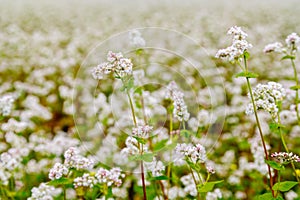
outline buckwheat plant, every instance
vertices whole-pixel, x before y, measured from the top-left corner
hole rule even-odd
[[[247,107],[247,113],[254,113],[257,125],[262,143],[264,149],[265,157],[266,161],[269,161],[269,155],[267,150],[265,141],[257,111],[259,106],[263,106],[260,108],[267,108],[273,112],[274,104],[270,105],[266,104],[260,104],[264,100],[259,100],[261,94],[254,95],[250,82],[250,78],[255,78],[259,76],[254,73],[249,71],[248,66],[248,60],[250,56],[249,50],[253,46],[246,40],[248,36],[242,29],[241,27],[235,26],[228,30],[227,34],[232,36],[232,45],[224,49],[218,50],[215,57],[230,61],[230,62],[239,66],[242,71],[235,76],[238,77],[244,77],[246,80],[248,90],[252,105]],[[273,180],[270,166],[268,163],[268,171],[270,182],[269,181],[270,187],[272,191],[272,195],[275,196],[275,194],[272,188],[273,186]]]
[[[290,33],[292,34],[288,35],[285,41],[285,45],[279,42],[277,42],[270,44],[266,45],[263,51],[266,53],[276,52],[277,53],[283,54],[283,57],[280,59],[283,60],[290,59],[294,74],[293,80],[294,79],[296,85],[290,88],[296,91],[295,101],[294,99],[298,123],[300,126],[300,121],[299,100],[299,88],[300,90],[298,74],[295,63],[295,58],[296,60],[297,53],[300,47],[300,38],[298,34],[296,33]]]
[[[122,158],[122,163],[128,163],[129,166],[133,166],[134,170],[140,172],[140,177],[133,175],[138,180],[132,183],[142,187],[142,195],[144,200],[149,199],[162,199],[191,198],[204,198],[209,191],[213,195],[214,186],[223,181],[210,181],[211,175],[215,173],[213,166],[205,163],[207,160],[205,147],[198,143],[181,143],[180,136],[185,136],[192,137],[194,133],[186,130],[186,123],[191,117],[184,99],[184,93],[178,86],[175,81],[171,81],[167,86],[157,89],[160,96],[164,94],[159,101],[162,105],[162,109],[166,109],[168,116],[168,122],[163,125],[153,123],[153,120],[149,114],[149,99],[144,97],[153,98],[144,86],[137,86],[138,81],[133,70],[135,65],[143,59],[147,61],[147,52],[141,48],[145,43],[140,33],[135,31],[130,33],[130,38],[132,43],[137,49],[134,55],[137,57],[130,59],[124,57],[122,53],[107,52],[107,61],[93,68],[92,75],[96,80],[101,80],[110,74],[114,74],[114,78],[122,82],[121,92],[125,92],[127,96],[130,108],[133,125],[130,132],[124,142],[120,155]],[[87,187],[94,185],[95,180],[87,174],[77,180],[80,185],[84,179],[88,181]],[[189,182],[183,177],[192,177]],[[59,168],[59,175],[63,173],[63,169]],[[186,185],[184,189],[180,188],[182,184]],[[129,172],[126,174],[131,177]]]

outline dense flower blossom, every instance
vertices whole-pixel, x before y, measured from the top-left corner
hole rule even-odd
[[[52,186],[50,186],[44,183],[42,183],[38,186],[40,187],[35,187],[31,189],[32,194],[31,197],[28,198],[28,200],[53,200],[55,196],[56,196],[61,193],[61,190],[56,188]]]
[[[119,78],[121,78],[125,76],[133,74],[132,73],[132,69],[133,65],[130,59],[123,57],[123,54],[119,52],[120,53],[115,53],[111,51],[109,51],[107,55],[107,62],[102,63],[92,69],[92,74],[93,78],[98,80],[103,79],[103,75],[109,74],[112,72],[114,72],[115,76]]]
[[[197,162],[201,163],[205,163],[206,161],[206,151],[204,147],[200,144],[192,145],[193,144],[180,143],[182,144],[177,144],[177,146],[175,148],[175,152],[180,155],[189,158],[193,163],[197,163]]]
[[[188,112],[187,107],[183,98],[184,96],[184,95],[178,88],[177,84],[173,81],[172,82],[171,81],[167,87],[166,98],[167,99],[171,99],[173,102],[174,110],[173,108],[173,113],[174,117],[178,119],[180,121],[186,121],[189,119],[190,115]]]
[[[74,186],[75,188],[82,187],[87,187],[92,188],[96,183],[97,185],[97,181],[95,177],[88,174],[89,173],[84,173],[83,176],[75,178],[74,181]]]
[[[68,169],[66,166],[60,163],[55,163],[54,167],[50,169],[49,174],[49,179],[51,179],[52,180],[61,178],[63,175],[67,175],[69,170]]]
[[[11,95],[5,95],[1,97],[0,98],[0,115],[7,116],[10,114],[13,106],[13,104],[15,100]]]
[[[272,158],[276,159],[279,163],[283,164],[287,164],[291,162],[300,162],[300,157],[291,152],[290,153],[286,152],[274,152],[276,153],[272,153],[271,156]]]
[[[146,168],[152,172],[152,176],[154,177],[161,176],[163,171],[165,170],[165,168],[164,164],[160,161],[158,161],[154,158],[152,162],[149,163],[145,162],[145,164]]]
[[[128,136],[125,142],[126,146],[126,147],[122,149],[121,154],[123,154],[129,156],[136,155],[140,153],[139,146],[139,142],[133,137],[129,136],[129,138]],[[148,152],[148,147],[145,145],[143,145],[143,147],[142,151],[144,152]]]
[[[253,93],[255,104],[257,108],[258,109],[262,109],[270,113],[273,118],[276,118],[276,116],[278,112],[278,108],[276,104],[277,102],[282,101],[286,94],[285,90],[282,86],[281,84],[274,82],[269,82],[266,84],[259,84],[253,89]],[[254,111],[253,106],[250,102],[247,107],[246,110],[246,114],[252,114]],[[248,93],[248,97],[250,98],[250,96]]]
[[[300,38],[297,33],[290,33],[292,34],[288,35],[285,41],[288,47],[290,47],[294,45],[297,47],[297,46],[300,42]]]
[[[228,35],[232,35],[232,45],[224,49],[219,49],[215,56],[216,58],[227,59],[230,61],[233,61],[239,59],[248,49],[252,48],[252,44],[251,44],[245,39],[249,36],[240,28],[242,27],[234,26],[229,29],[227,33]]]
[[[80,155],[78,149],[74,147],[70,147],[64,154],[65,159],[64,164],[65,166],[69,168],[84,169],[92,169],[94,165],[94,161],[90,159],[84,157]]]
[[[152,132],[153,128],[152,126],[146,125],[142,125],[144,126],[139,126],[135,128],[133,128],[132,133],[132,135],[137,137],[144,138],[148,138],[150,133]]]
[[[120,179],[125,177],[125,175],[121,173],[121,169],[119,168],[112,168],[111,170],[103,169],[105,168],[100,168],[95,175],[96,178],[99,183],[105,183],[109,186],[113,186],[112,185],[119,187],[122,183],[122,179]]]
[[[266,45],[263,51],[266,53],[269,53],[275,51],[273,52],[278,52],[278,53],[282,52],[283,45],[281,43],[277,42],[273,43]]]
[[[130,42],[133,46],[138,47],[143,47],[147,44],[146,43],[140,32],[137,30],[133,30],[129,32],[129,36]]]

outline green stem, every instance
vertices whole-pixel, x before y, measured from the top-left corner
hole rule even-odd
[[[266,161],[267,160],[269,160],[269,157],[265,142],[263,135],[262,129],[260,123],[258,116],[257,110],[253,94],[251,85],[248,77],[246,77],[247,86],[248,88],[251,99],[252,104],[254,112],[257,125],[261,139],[264,151]],[[270,179],[270,187],[272,192],[273,198],[274,196],[274,192],[272,188],[273,186],[273,181],[270,167],[267,163],[268,168],[268,172]],[[245,72],[248,73],[248,68],[246,56],[244,56],[244,58]]]
[[[281,129],[281,125],[280,127],[281,123],[280,112],[278,112],[277,116],[278,120],[279,128],[280,137],[283,145],[286,152],[289,153],[289,151],[285,141],[284,136]],[[297,173],[296,170],[295,166],[293,162],[291,162],[292,168],[294,172],[298,183],[300,184],[300,181]]]
[[[126,90],[126,93],[129,101],[132,114],[132,116],[135,127],[137,127],[137,125],[135,113],[134,108],[131,97],[130,96],[129,92],[130,91]]]
[[[169,179],[168,184],[167,193],[169,193],[169,190],[171,186],[171,176],[172,164],[171,160],[172,162],[172,149],[170,152],[170,159],[169,163],[170,162],[167,169],[167,176]],[[170,113],[170,125],[169,123],[170,131],[170,139],[172,144],[173,142],[173,137],[172,133],[173,129],[173,121],[172,117],[173,117],[172,113]]]
[[[64,184],[63,188],[63,192],[64,198],[63,196],[64,200],[68,199],[66,197],[66,188]]]
[[[189,169],[192,175],[193,181],[194,179],[194,181],[196,189],[198,184],[195,177],[196,176],[194,176],[192,168],[189,166]],[[197,192],[197,198],[200,199],[200,195],[198,191]]]
[[[296,111],[298,122],[299,126],[300,125],[300,121],[299,106],[298,107],[299,99],[299,91],[297,87],[296,89],[296,94],[295,101]],[[293,59],[291,59],[291,61],[294,73],[294,77],[296,84],[296,86],[300,85],[299,84],[297,72],[295,64]]]

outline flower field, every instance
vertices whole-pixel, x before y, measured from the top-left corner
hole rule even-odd
[[[229,199],[294,200],[300,199],[300,28],[300,8],[297,0],[277,1],[200,0],[182,1],[140,1],[70,0],[56,1],[19,0],[13,1],[3,0],[0,9],[0,199],[57,200],[91,200],[134,199],[163,200],[190,199],[225,200]]]

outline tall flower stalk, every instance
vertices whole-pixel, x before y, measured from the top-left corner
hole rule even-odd
[[[256,121],[263,147],[266,161],[270,160],[269,159],[269,155],[267,150],[265,141],[260,122],[257,111],[257,105],[256,105],[252,89],[250,82],[250,78],[255,78],[259,75],[249,72],[248,67],[247,59],[249,58],[248,50],[253,46],[245,39],[249,36],[240,27],[234,26],[228,30],[227,34],[232,36],[232,45],[224,49],[220,49],[216,54],[216,58],[220,58],[225,59],[233,63],[237,63],[240,68],[241,68],[242,72],[237,74],[236,77],[245,77],[249,94],[251,100],[252,106]],[[267,164],[269,177],[270,177],[270,187],[272,191],[272,196],[275,196],[273,189],[272,190],[273,185],[273,181],[271,171],[269,164]],[[244,66],[241,65],[242,61]]]
[[[133,86],[133,84],[132,69],[133,65],[130,59],[123,57],[123,53],[116,53],[109,51],[107,55],[107,62],[105,62],[101,64],[94,68],[93,67],[92,76],[96,79],[102,79],[104,75],[112,73],[114,73],[115,78],[121,80],[123,85],[122,90],[126,93],[130,106],[133,121],[134,127],[134,128],[138,128],[137,119],[136,121],[136,116],[132,99],[130,95],[130,90]],[[141,169],[141,175],[143,191],[143,199],[146,200],[147,198],[145,179],[144,169],[144,165],[143,160],[140,161]],[[138,146],[139,154],[143,156],[144,150],[143,144],[138,142]]]

